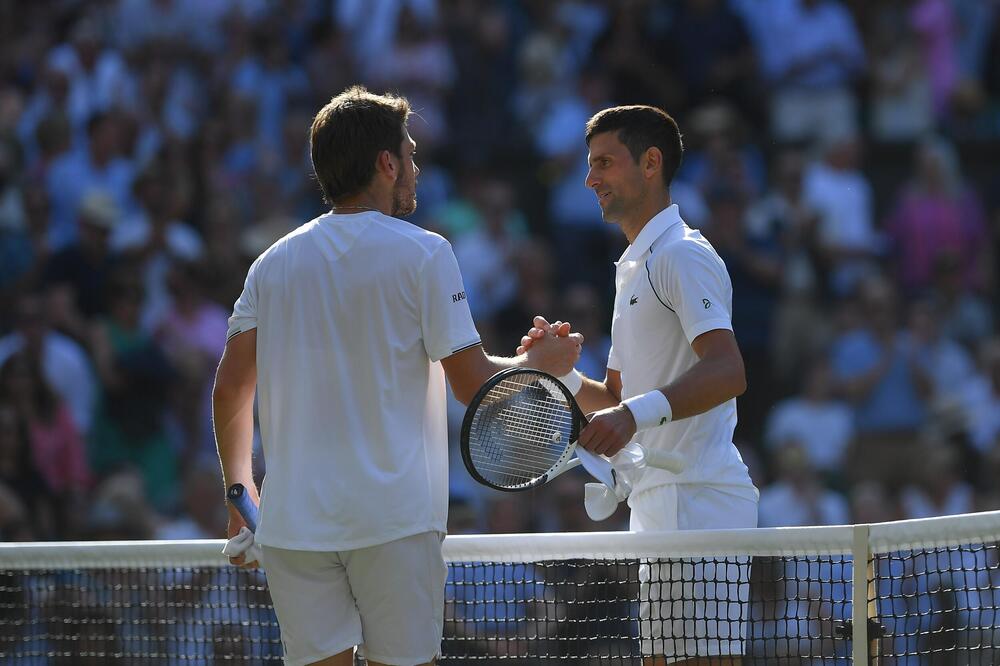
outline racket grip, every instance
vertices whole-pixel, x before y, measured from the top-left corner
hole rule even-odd
[[[665,470],[677,474],[683,472],[685,468],[685,464],[682,457],[676,454],[668,452],[644,449],[644,461],[646,466]]]
[[[257,528],[258,516],[258,508],[257,508],[243,484],[237,483],[230,486],[227,492],[227,498],[230,504],[235,507],[251,531],[255,532]]]

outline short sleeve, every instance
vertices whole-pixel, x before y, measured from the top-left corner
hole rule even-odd
[[[684,241],[672,245],[649,258],[646,263],[650,280],[659,298],[676,313],[689,343],[708,331],[719,329],[731,330],[732,285],[724,264],[712,249],[693,242]]]
[[[420,318],[424,344],[428,356],[433,362],[480,343],[480,337],[475,327],[468,303],[464,286],[458,264],[450,244],[445,241],[429,256],[420,277]]]
[[[617,371],[621,372],[621,364],[617,354],[613,345],[609,349],[607,365],[608,369]]]
[[[253,329],[257,327],[257,298],[256,275],[260,260],[259,257],[249,269],[242,293],[235,303],[233,313],[229,318],[226,338],[227,342],[237,335]]]

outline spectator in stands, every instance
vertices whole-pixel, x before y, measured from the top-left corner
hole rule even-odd
[[[152,538],[156,523],[156,515],[147,498],[150,492],[146,487],[141,472],[134,467],[125,466],[103,478],[94,489],[86,518],[83,537],[88,540],[139,540]]]
[[[15,179],[18,169],[15,144],[0,137],[0,306],[3,306],[3,293],[29,276],[36,261],[33,239],[29,225],[21,186]]]
[[[978,371],[957,390],[966,409],[965,414],[966,427],[971,444],[982,453],[992,455],[1000,450],[1000,339],[994,338],[984,343],[979,354]]]
[[[523,215],[516,207],[513,189],[509,184],[497,178],[486,178],[476,184],[472,201],[478,224],[455,240],[454,249],[463,277],[473,317],[477,320],[492,320],[498,311],[510,305],[518,289],[515,262],[519,247],[527,235],[527,225]]]
[[[370,80],[379,87],[400,90],[419,108],[423,122],[414,124],[413,137],[420,145],[435,145],[444,139],[448,131],[445,109],[446,97],[455,79],[455,64],[453,55],[437,20],[421,21],[411,7],[406,7],[400,12],[398,30],[394,42],[367,65]]]
[[[174,372],[162,350],[139,323],[144,291],[135,271],[125,266],[109,283],[109,316],[97,319],[93,325],[90,343],[95,365],[102,384],[101,405],[90,437],[91,465],[101,475],[116,471],[125,465],[134,465],[140,470],[149,498],[158,509],[168,508],[178,494],[177,477],[178,460],[167,430],[167,398]]]
[[[239,97],[256,99],[257,103],[256,125],[257,139],[262,149],[274,151],[278,149],[282,142],[283,122],[288,108],[306,97],[309,81],[305,70],[291,59],[284,35],[272,32],[261,33],[258,48],[238,63],[231,76],[230,84],[232,93]]]
[[[39,491],[47,495],[50,503],[53,534],[68,533],[67,523],[75,513],[73,505],[83,501],[84,493],[89,489],[91,478],[83,439],[67,406],[46,381],[39,359],[23,351],[9,358],[0,369],[0,401],[13,406],[27,439],[28,448],[22,453],[30,459],[21,462],[28,468],[33,467],[42,478]]]
[[[929,441],[919,450],[921,464],[911,483],[904,487],[901,494],[902,518],[907,519],[925,518],[935,516],[963,514],[974,510],[974,495],[972,487],[962,480],[962,472],[960,468],[960,455],[954,448],[945,442]]]
[[[915,139],[933,129],[934,117],[929,78],[923,64],[918,37],[906,15],[906,8],[896,3],[881,3],[874,9],[872,43],[872,62],[870,92],[872,100],[869,112],[872,137],[882,141],[907,141]]]
[[[862,523],[867,524],[897,520],[901,519],[901,511],[898,498],[889,492],[887,488],[879,482],[874,480],[869,480],[854,484],[850,492],[851,521],[856,524]]]
[[[183,459],[186,464],[213,464],[217,458],[211,419],[211,389],[214,376],[213,369],[218,366],[226,341],[228,310],[206,298],[204,292],[205,272],[199,263],[178,263],[171,268],[167,280],[171,301],[153,336],[176,371],[172,403],[184,435]]]
[[[215,500],[218,490],[218,474],[214,467],[194,465],[188,468],[182,479],[183,488],[179,513],[174,519],[158,526],[155,531],[155,539],[212,539],[221,538],[225,533],[227,514],[223,507]]]
[[[57,538],[55,509],[50,492],[36,463],[31,449],[29,427],[15,405],[8,401],[15,381],[10,371],[4,370],[0,376],[0,536],[5,540],[21,540],[19,535],[30,535],[37,539]]]
[[[825,487],[819,476],[808,460],[801,444],[792,439],[781,443],[776,456],[778,471],[777,480],[761,490],[759,514],[759,526],[764,527],[848,524],[850,518],[848,505],[843,496]]]
[[[115,263],[110,241],[112,235],[121,222],[121,212],[109,194],[99,191],[91,191],[82,201],[79,213],[79,234],[75,241],[50,257],[44,269],[43,278],[48,294],[50,313],[53,325],[77,340],[83,341],[87,338],[86,328],[88,319],[107,313],[106,298],[109,278]]]
[[[552,236],[559,240],[554,246],[561,274],[568,274],[592,285],[601,293],[611,293],[613,286],[613,278],[608,266],[622,249],[620,237],[602,219],[592,200],[593,195],[586,186],[586,177],[589,169],[586,145],[579,141],[578,128],[605,103],[609,93],[610,81],[605,71],[582,71],[575,91],[567,91],[533,127],[534,142],[540,158],[545,161],[545,172],[554,174],[548,204]]]
[[[67,405],[80,432],[84,434],[88,433],[92,424],[97,386],[86,352],[73,340],[51,329],[45,309],[45,302],[38,294],[28,293],[20,296],[16,304],[15,331],[0,339],[0,368],[14,354],[23,351],[31,357],[40,361],[46,381]]]
[[[125,156],[123,148],[122,122],[118,115],[111,113],[99,112],[87,121],[87,148],[72,151],[54,160],[48,172],[46,184],[52,207],[50,242],[53,250],[59,250],[73,243],[78,237],[78,216],[81,204],[88,194],[95,190],[105,191],[111,198],[120,212],[129,212],[132,206],[131,188],[135,175],[134,167],[130,159]]]
[[[765,435],[765,443],[772,452],[779,452],[786,441],[798,441],[809,464],[832,481],[841,477],[847,459],[846,455],[854,432],[854,418],[850,406],[834,397],[834,384],[828,360],[820,355],[805,370],[801,392],[778,403],[768,417]]]
[[[177,262],[193,262],[202,258],[204,251],[203,242],[199,233],[182,219],[190,194],[185,192],[182,184],[167,170],[160,166],[151,166],[139,176],[135,184],[135,191],[140,207],[136,213],[127,217],[114,230],[109,242],[116,252],[136,259],[141,263],[145,294],[142,316],[143,325],[148,329],[155,328],[171,307],[171,298],[167,282],[171,266]]]
[[[730,3],[725,0],[684,0],[669,5],[669,23],[662,40],[657,41],[653,56],[666,70],[675,72],[684,98],[680,105],[670,105],[679,111],[697,106],[711,98],[723,97],[735,102],[744,109],[753,109],[760,100],[753,91],[755,60],[749,35],[741,17],[730,8]]]
[[[930,387],[928,406],[940,415],[959,415],[963,408],[963,399],[960,392],[956,392],[955,388],[964,384],[975,371],[973,360],[967,351],[957,342],[944,336],[931,301],[924,299],[913,302],[909,308],[906,341],[912,348],[911,353],[929,381]]]
[[[981,343],[995,331],[991,307],[984,295],[964,287],[968,268],[960,263],[958,257],[952,254],[939,254],[934,269],[934,283],[930,297],[933,303],[935,314],[944,335],[959,342],[969,351],[974,353]],[[994,257],[999,253],[993,252]]]
[[[771,98],[771,131],[779,141],[806,140],[817,137],[819,132],[837,135],[853,134],[856,130],[857,101],[853,88],[854,83],[865,71],[866,59],[862,40],[852,15],[839,0],[794,0],[790,3],[773,2],[756,4],[761,6],[753,11],[764,18],[752,22],[756,27],[754,35],[766,78],[773,90]],[[771,43],[762,46],[764,40]]]
[[[827,287],[840,297],[849,293],[861,279],[872,272],[873,261],[881,252],[881,240],[877,237],[873,224],[873,195],[869,180],[860,167],[862,144],[859,137],[852,135],[828,135],[820,144],[821,158],[809,164],[804,174],[803,186],[805,202],[819,214],[816,236],[828,282]]]
[[[692,111],[690,143],[685,146],[685,158],[678,172],[678,179],[694,186],[706,197],[714,191],[725,189],[734,190],[750,201],[761,195],[766,187],[767,169],[762,156],[757,147],[745,139],[744,119],[738,116],[733,106],[715,101]]]
[[[607,315],[603,308],[604,299],[592,286],[584,283],[577,283],[566,286],[560,305],[553,311],[563,321],[572,322],[574,329],[582,335],[586,341],[576,368],[587,377],[606,377],[608,357],[611,345],[610,328],[607,324]]]
[[[781,247],[780,296],[776,306],[771,337],[772,366],[784,386],[797,386],[800,369],[828,343],[829,325],[821,304],[825,284],[817,239],[818,211],[805,199],[803,189],[804,157],[799,150],[787,149],[779,152],[774,161],[771,190],[748,208],[745,222],[748,235],[754,239],[778,238]]]
[[[740,190],[719,188],[709,194],[711,221],[704,234],[725,264],[733,285],[732,310],[733,329],[742,354],[747,377],[747,392],[740,397],[741,415],[737,427],[737,437],[759,443],[764,416],[773,403],[777,384],[768,380],[771,374],[772,326],[778,302],[783,258],[780,237],[768,228],[758,235],[750,235],[746,226],[746,197]]]
[[[930,378],[919,364],[913,347],[899,328],[898,314],[901,304],[891,284],[881,278],[871,278],[862,285],[860,299],[862,323],[843,333],[833,342],[830,357],[838,389],[853,405],[857,433],[850,471],[854,477],[869,477],[873,475],[888,480],[905,480],[912,471],[915,456],[914,441],[927,416],[926,402],[931,390]]]
[[[896,268],[898,282],[908,294],[919,294],[930,287],[936,262],[943,255],[952,255],[964,271],[963,287],[974,288],[984,285],[990,250],[982,204],[962,179],[957,153],[952,145],[939,137],[925,138],[918,146],[914,161],[914,173],[897,200],[885,226]]]
[[[952,96],[959,81],[959,66],[956,44],[959,39],[959,28],[953,2],[946,0],[919,0],[911,6],[909,20],[913,29],[920,37],[924,65],[928,73],[933,104],[936,118],[943,119],[951,109]]]
[[[235,203],[232,197],[220,192],[205,211],[204,226],[205,255],[202,264],[205,271],[205,281],[202,286],[212,301],[226,308],[231,307],[241,292],[246,272],[255,255],[249,256],[245,255],[239,242],[233,242],[240,237],[239,222]]]
[[[49,54],[47,60],[50,67],[66,74],[69,82],[68,101],[68,113],[78,127],[95,114],[129,102],[135,94],[135,83],[126,63],[118,51],[107,46],[97,21],[85,16],[77,21],[70,32],[69,41],[54,48]]]
[[[39,80],[33,92],[28,96],[26,106],[18,119],[16,131],[29,164],[34,165],[45,156],[50,156],[54,152],[62,152],[70,147],[70,141],[74,133],[75,126],[84,126],[87,118],[72,118],[69,102],[70,81],[68,74],[52,64],[47,64],[40,73]],[[57,143],[63,150],[53,151],[52,141],[47,146],[45,140],[52,136],[52,130],[46,127],[46,122],[51,126],[55,119],[59,119],[62,141]]]

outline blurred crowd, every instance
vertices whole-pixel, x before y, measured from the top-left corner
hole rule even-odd
[[[613,264],[625,243],[617,227],[606,225],[584,181],[588,157],[582,129],[590,114],[612,104],[651,103],[672,112],[684,132],[687,154],[671,193],[687,223],[703,230],[726,262],[734,284],[734,328],[746,361],[750,389],[739,401],[737,442],[761,491],[761,526],[868,522],[1000,508],[1000,347],[996,264],[1000,221],[1000,5],[996,0],[554,0],[127,0],[0,2],[0,540],[220,537],[226,522],[211,427],[210,391],[230,312],[251,261],[275,239],[325,210],[309,170],[308,131],[312,116],[329,98],[355,82],[408,95],[418,113],[411,123],[421,171],[414,222],[449,237],[463,271],[472,311],[489,352],[511,355],[535,313],[570,321],[587,339],[580,370],[600,379],[607,359]],[[570,474],[534,493],[501,496],[476,487],[462,467],[456,444],[463,408],[453,404],[452,532],[509,532],[616,529],[627,524],[624,511],[599,524],[584,514],[581,479]]]

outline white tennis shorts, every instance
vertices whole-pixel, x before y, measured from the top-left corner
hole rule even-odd
[[[429,662],[439,654],[443,628],[444,589],[447,571],[442,554],[442,533],[425,532],[376,546],[340,552],[299,551],[262,546],[262,559],[280,629],[286,665],[295,666],[313,663],[357,646],[361,656],[377,662],[399,666],[412,666]]]
[[[662,655],[667,663],[698,657],[743,655],[749,609],[750,557],[730,558],[673,559],[641,563],[640,568],[640,630],[642,655]],[[668,531],[677,530],[755,528],[757,524],[757,493],[751,488],[679,484],[669,484],[650,489],[630,498],[630,529],[634,531]]]

